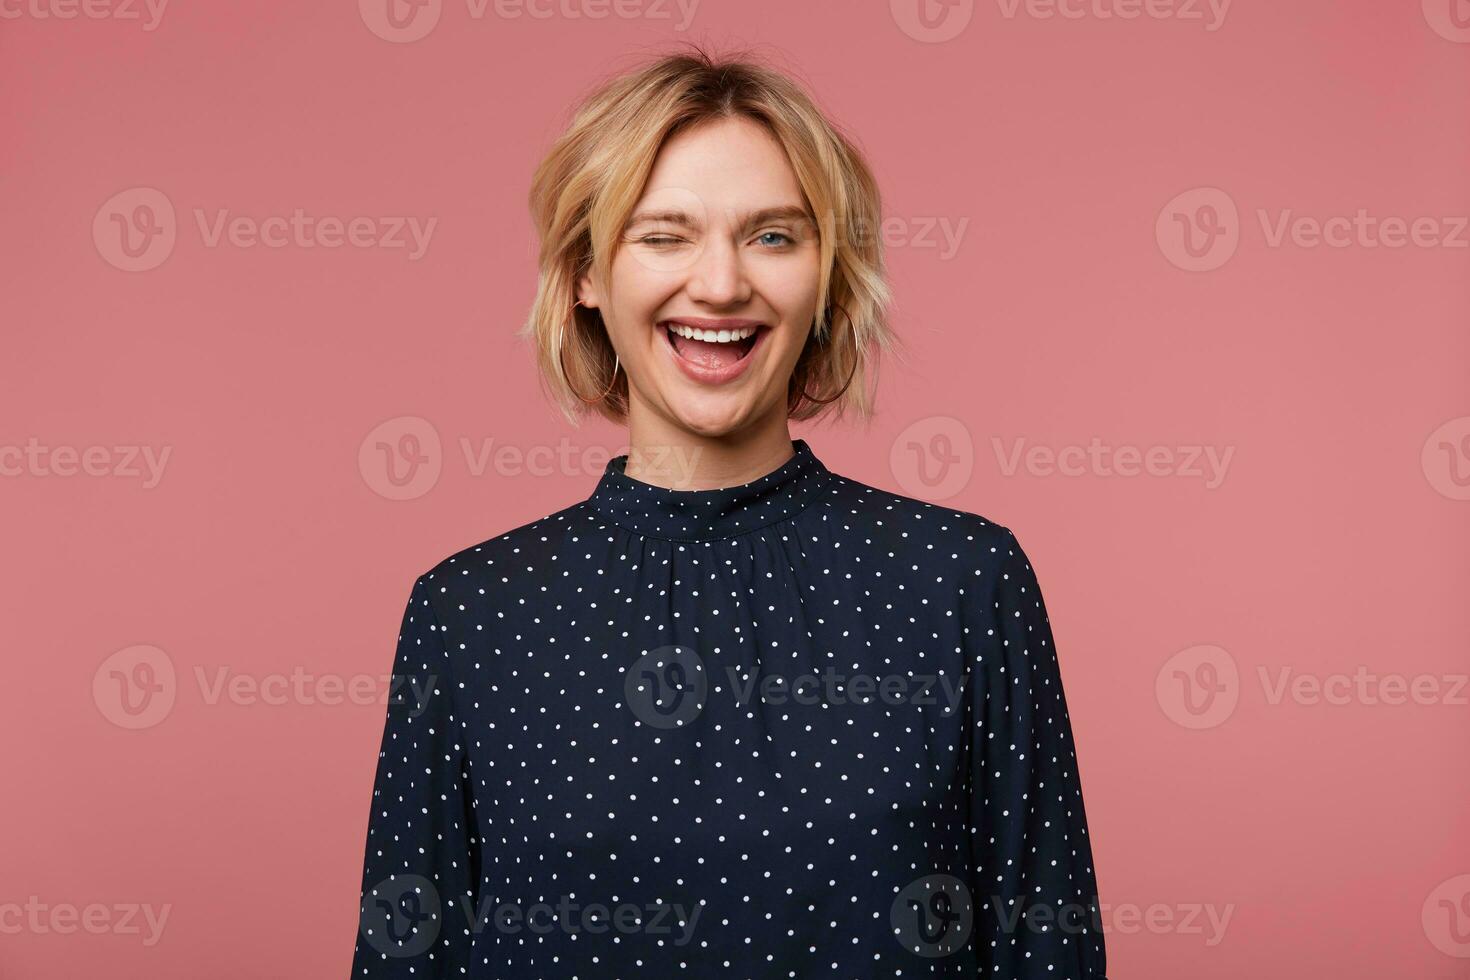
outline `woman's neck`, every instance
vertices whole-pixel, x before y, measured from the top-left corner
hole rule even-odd
[[[735,486],[752,481],[778,468],[794,455],[792,440],[784,416],[775,420],[776,424],[752,425],[723,435],[709,436],[691,431],[664,419],[630,411],[627,476],[652,485],[681,490],[701,490]]]

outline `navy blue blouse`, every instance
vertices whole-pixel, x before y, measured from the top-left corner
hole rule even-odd
[[[830,471],[799,438],[790,460],[744,486],[686,492],[657,487],[625,475],[626,455],[610,461],[590,498],[446,558],[415,580],[402,622],[367,834],[354,977],[590,980],[941,977],[1104,980],[1106,955],[1074,743],[1046,609],[1031,565],[1012,532],[979,516],[883,491]]]

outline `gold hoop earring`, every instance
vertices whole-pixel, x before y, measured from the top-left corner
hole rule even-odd
[[[830,404],[843,396],[850,386],[855,377],[855,373],[860,359],[856,355],[856,339],[854,334],[853,341],[855,352],[854,361],[846,381],[836,394],[826,399],[819,399],[807,393],[804,379],[797,397],[789,404],[789,409],[793,410],[799,406],[803,400],[810,401],[819,405]],[[849,314],[841,304],[835,304],[842,312],[850,327],[852,322]]]
[[[558,363],[563,375],[563,379],[574,395],[585,404],[596,404],[602,401],[611,393],[617,382],[620,363],[618,356],[615,350],[615,362],[611,379],[608,386],[597,398],[589,400],[580,394],[572,383],[564,363],[564,332],[559,338],[557,343],[558,355]],[[570,310],[574,310],[578,306],[583,304],[578,300],[572,304]],[[569,316],[575,315],[569,311]]]

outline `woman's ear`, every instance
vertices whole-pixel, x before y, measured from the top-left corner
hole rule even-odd
[[[600,297],[591,278],[590,274],[585,274],[577,278],[576,290],[577,298],[581,305],[590,309],[597,309],[600,304]]]

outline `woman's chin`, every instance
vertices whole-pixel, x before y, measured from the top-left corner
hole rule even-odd
[[[744,428],[756,415],[751,399],[742,393],[730,392],[678,392],[666,401],[670,418],[678,427],[701,436],[712,438],[724,436]]]

